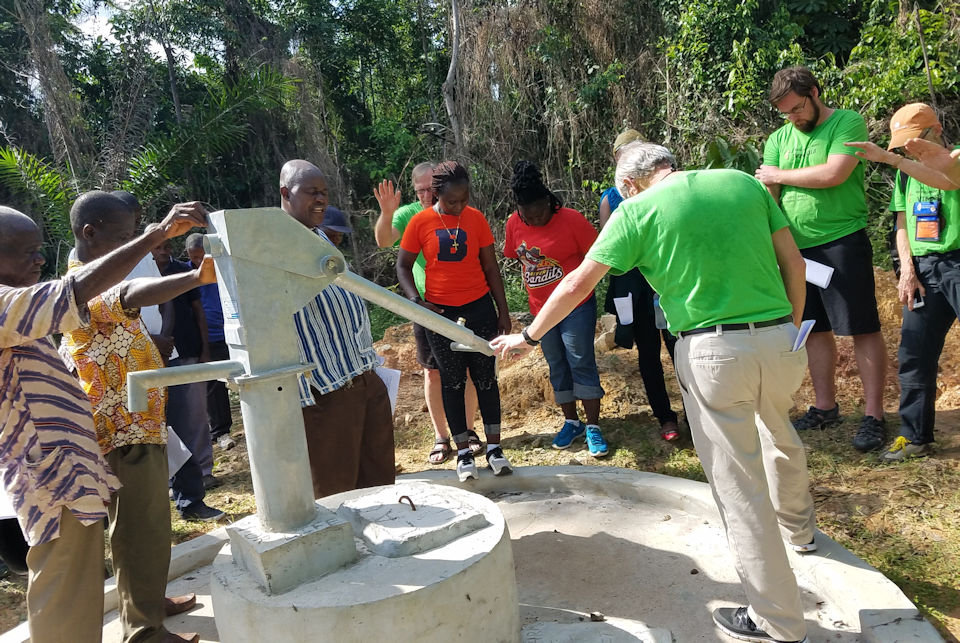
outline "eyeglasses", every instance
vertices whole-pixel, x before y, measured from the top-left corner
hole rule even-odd
[[[415,193],[418,197],[422,194],[428,194],[432,192],[432,188],[423,188],[421,189],[415,189]]]
[[[807,101],[808,97],[804,97],[801,103],[790,110],[782,113],[785,117],[793,116],[797,116],[801,114],[805,108]]]

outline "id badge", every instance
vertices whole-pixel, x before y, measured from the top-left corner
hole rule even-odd
[[[939,213],[939,201],[921,201],[914,203],[913,213],[916,218],[915,241],[939,242],[941,238],[941,225]]]

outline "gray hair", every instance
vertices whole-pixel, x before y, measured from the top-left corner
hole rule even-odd
[[[656,171],[666,167],[676,167],[676,159],[668,149],[660,145],[647,142],[636,141],[621,147],[619,151],[620,155],[615,174],[615,184],[622,194],[626,197],[626,178],[645,180]]]
[[[186,239],[185,244],[185,248],[189,250],[196,248],[203,248],[203,239],[204,235],[200,233],[191,233]]]

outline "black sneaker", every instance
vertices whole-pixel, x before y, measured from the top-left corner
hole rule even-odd
[[[822,410],[814,406],[810,406],[808,410],[804,415],[793,422],[794,428],[799,431],[817,429],[822,430],[839,423],[841,419],[839,412],[839,407],[837,404],[833,409],[827,410]]]
[[[190,504],[179,512],[182,519],[189,521],[215,521],[224,517],[224,512],[206,505],[203,501],[198,501]]]
[[[886,438],[885,431],[885,423],[883,419],[879,419],[875,417],[867,415],[862,420],[857,432],[852,440],[852,444],[854,448],[861,452],[866,452],[878,449],[884,444]]]
[[[713,620],[720,630],[732,637],[739,640],[761,642],[777,642],[778,640],[759,629],[749,616],[747,606],[737,608],[719,608],[713,611]],[[807,643],[807,637],[799,641],[781,641],[778,643]]]

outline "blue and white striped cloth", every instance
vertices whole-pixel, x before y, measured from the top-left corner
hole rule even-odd
[[[317,368],[300,377],[300,399],[302,407],[316,404],[311,391],[311,386],[322,394],[335,391],[360,374],[373,369],[379,364],[373,345],[369,316],[362,298],[332,284],[326,288],[294,316],[301,359],[306,363],[313,363]],[[315,232],[329,242],[328,238],[317,228]]]

